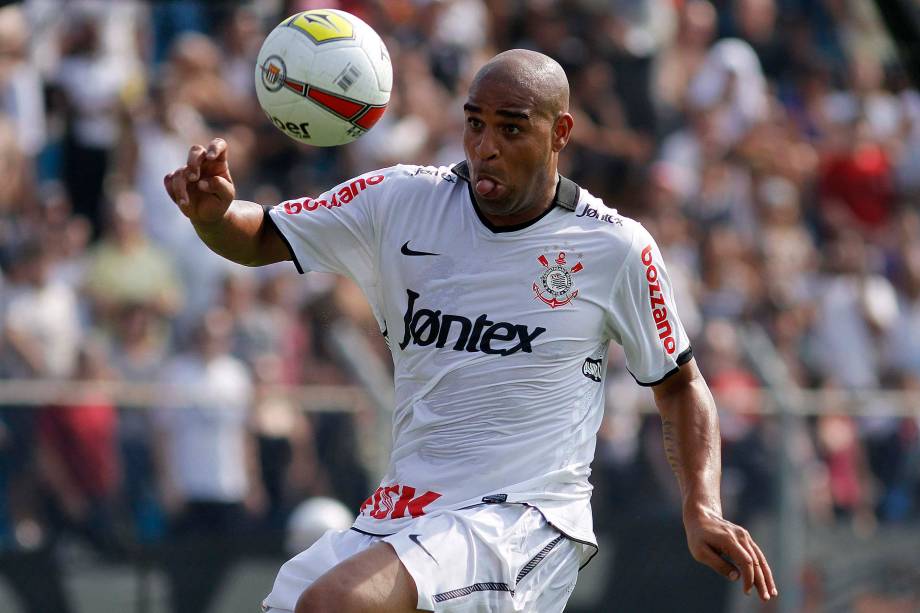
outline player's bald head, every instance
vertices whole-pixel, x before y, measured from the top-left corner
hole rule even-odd
[[[552,58],[542,53],[521,49],[514,49],[497,54],[477,72],[470,86],[471,95],[481,88],[502,87],[516,94],[530,99],[535,110],[545,113],[552,118],[568,111],[569,99],[569,84],[563,68]]]

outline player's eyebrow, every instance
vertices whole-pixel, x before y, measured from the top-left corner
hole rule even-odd
[[[520,119],[526,121],[530,119],[530,114],[524,111],[513,110],[507,109],[497,109],[496,114],[507,117],[515,119]]]
[[[514,119],[518,119],[526,121],[530,120],[530,114],[525,111],[508,109],[499,109],[494,112],[498,115]],[[471,113],[480,114],[482,113],[482,109],[474,104],[466,103],[463,107],[464,111]]]

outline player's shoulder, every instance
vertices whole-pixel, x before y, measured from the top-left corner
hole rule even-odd
[[[614,207],[606,203],[600,198],[592,194],[586,189],[579,186],[576,204],[571,210],[570,224],[577,226],[581,230],[598,237],[605,245],[614,250],[629,250],[633,243],[646,240],[649,236],[647,230],[637,221],[621,213]]]
[[[458,177],[446,166],[432,166],[409,164],[398,164],[392,166],[367,172],[336,187],[335,189],[354,192],[356,187],[359,192],[366,187],[375,186],[375,190],[382,198],[374,199],[398,203],[402,209],[414,201],[431,202],[431,196],[439,192],[452,189],[458,183]]]
[[[419,165],[409,164],[400,164],[386,169],[387,177],[392,179],[394,183],[399,183],[403,188],[421,190],[450,188],[458,183],[458,176],[450,166]]]

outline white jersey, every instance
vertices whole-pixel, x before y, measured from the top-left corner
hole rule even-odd
[[[512,227],[493,227],[479,212],[473,201],[465,162],[450,168],[401,165],[368,173],[317,197],[286,201],[270,210],[270,217],[290,247],[298,269],[342,273],[357,282],[366,295],[393,354],[396,399],[389,467],[378,489],[363,503],[354,528],[375,535],[395,533],[416,517],[441,509],[456,509],[486,502],[525,502],[540,509],[549,522],[570,537],[594,545],[588,476],[603,412],[607,346],[611,339],[623,345],[629,370],[640,384],[653,386],[691,358],[690,345],[676,311],[666,270],[655,242],[641,224],[624,217],[567,179],[559,179],[554,205],[536,220]]]

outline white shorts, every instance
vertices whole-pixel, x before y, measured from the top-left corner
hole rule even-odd
[[[443,612],[561,612],[574,588],[582,556],[582,545],[567,538],[547,522],[537,509],[523,504],[482,504],[468,509],[438,512],[420,517],[404,530],[386,537],[369,535],[355,530],[329,531],[312,546],[283,565],[263,606],[265,613],[292,612],[301,593],[320,576],[339,563],[381,541],[391,544],[417,585],[419,610]]]

